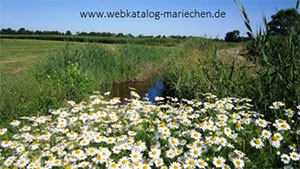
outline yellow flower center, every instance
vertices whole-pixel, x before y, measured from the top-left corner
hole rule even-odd
[[[272,136],[272,140],[274,141],[278,141],[279,139],[279,137],[277,136]]]
[[[111,166],[112,168],[116,168],[117,166],[114,162]]]
[[[194,165],[195,163],[196,162],[192,160],[190,161],[189,162],[190,165]]]
[[[76,154],[80,154],[80,150],[78,149],[76,150],[75,151]]]

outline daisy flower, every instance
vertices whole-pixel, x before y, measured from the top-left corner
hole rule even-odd
[[[5,160],[3,164],[5,164],[3,165],[7,167],[11,166],[11,165],[14,161],[16,158],[15,156],[11,156],[9,157]]]
[[[130,155],[131,158],[130,159],[134,162],[140,161],[142,158],[142,153],[138,151],[132,151]]]
[[[17,160],[15,165],[20,168],[24,168],[30,161],[26,158],[22,157]]]
[[[279,123],[281,124],[277,124],[276,126],[278,130],[279,131],[284,130],[287,131],[285,130],[290,130],[291,128],[289,124],[287,123]]]
[[[103,158],[99,155],[95,157],[92,159],[93,162],[97,164],[105,162],[105,159]]]
[[[190,151],[191,156],[195,158],[199,157],[201,154],[201,149],[197,148],[192,148]]]
[[[156,167],[160,167],[164,165],[164,162],[162,158],[158,158],[160,159],[155,159],[155,163],[154,161]]]
[[[291,152],[290,154],[290,158],[294,161],[299,161],[300,157],[300,155],[299,154],[295,152]]]
[[[275,107],[281,107],[285,105],[283,102],[277,101],[278,102],[274,102],[273,105]]]
[[[84,154],[84,151],[80,150],[81,149],[77,149],[73,151],[72,154],[74,157],[79,158],[80,158],[81,155]]]
[[[193,138],[197,140],[199,140],[201,137],[201,133],[197,132],[194,130],[192,131],[191,132],[191,138]]]
[[[233,159],[233,163],[235,167],[239,169],[244,168],[244,161],[241,159]]]
[[[177,162],[173,162],[173,164],[172,162],[169,168],[170,169],[182,169],[181,165],[179,165],[181,164]]]
[[[154,159],[158,159],[160,157],[161,151],[160,149],[156,148],[152,149],[151,150],[149,153],[149,156]]]
[[[143,164],[139,161],[137,161],[132,164],[134,169],[140,169],[142,165]]]
[[[106,167],[109,169],[118,169],[119,167],[119,165],[118,164],[114,162],[109,162],[111,163],[107,163]]]
[[[261,137],[265,139],[269,139],[271,136],[271,132],[270,132],[267,130],[263,130],[261,133]]]
[[[20,125],[20,121],[16,120],[14,120],[9,124],[15,127]]]
[[[258,119],[254,122],[260,127],[265,128],[267,126],[268,122],[265,120],[258,118],[260,119]]]
[[[123,157],[119,160],[118,164],[120,167],[125,169],[129,168],[130,161],[129,160],[127,157]]]
[[[209,164],[208,163],[201,159],[198,159],[196,165],[198,166],[196,167],[203,168],[207,168],[205,167]]]
[[[171,159],[175,157],[176,156],[176,152],[173,151],[175,150],[170,149],[166,151],[166,155],[168,159],[169,157]]]
[[[171,137],[168,139],[170,146],[175,147],[178,145],[179,145],[179,140],[177,138]]]
[[[89,145],[90,141],[88,139],[84,139],[80,141],[79,144],[81,146],[85,146]]]
[[[282,154],[281,157],[281,161],[285,164],[289,164],[290,162],[290,156],[289,156],[286,154]]]
[[[4,135],[7,131],[7,129],[6,128],[2,128],[1,130],[0,128],[0,135]]]
[[[184,165],[184,168],[195,168],[196,167],[196,163],[197,161],[196,160],[192,158],[188,158],[187,160],[186,158],[186,161]]]
[[[213,164],[218,168],[222,168],[225,164],[225,159],[222,157],[214,157],[213,160]]]
[[[88,148],[86,151],[88,156],[93,156],[97,154],[98,154],[98,150],[96,148],[90,147],[92,148]]]
[[[147,147],[146,146],[145,142],[141,141],[137,141],[134,145],[134,149],[138,150],[139,151],[145,151]]]
[[[259,138],[253,138],[250,143],[251,146],[257,148],[255,149],[259,149],[263,147],[264,145],[263,141]]]
[[[77,165],[79,168],[89,168],[88,165],[89,167],[89,162],[85,161],[81,162]]]

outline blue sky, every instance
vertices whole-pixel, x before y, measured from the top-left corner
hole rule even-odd
[[[186,35],[224,38],[226,32],[231,31],[236,29],[241,31],[241,35],[246,36],[246,29],[243,23],[242,17],[232,0],[84,0],[51,0],[0,0],[0,5],[1,9],[0,16],[0,22],[1,28],[7,28],[18,29],[22,27],[31,30],[57,30],[63,32],[70,29],[73,34],[79,31],[84,31],[88,32],[93,31],[98,32],[129,33],[136,35],[142,34],[145,35]],[[209,18],[203,19],[198,18],[188,19],[184,18],[168,19],[166,18],[158,20],[149,18],[141,19],[107,19],[92,18],[87,19],[81,18],[79,13],[82,11],[118,11],[128,9],[132,11],[138,10],[142,11],[147,9],[153,11],[192,11],[195,9],[198,11],[209,11],[214,12],[219,9],[226,13],[226,17],[222,19]],[[262,25],[262,16],[266,15],[269,21],[272,15],[281,9],[285,9],[295,7],[296,0],[244,0],[243,2],[250,18],[252,27],[256,30]]]

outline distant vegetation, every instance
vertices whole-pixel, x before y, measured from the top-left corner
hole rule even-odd
[[[225,40],[227,42],[240,42],[249,40],[250,39],[240,36],[240,31],[238,30],[233,30],[235,31],[228,32],[226,33]]]
[[[157,45],[172,46],[176,45],[176,43],[180,42],[180,39],[173,39],[153,38],[137,38],[117,37],[106,37],[88,36],[84,36],[64,35],[22,35],[18,34],[14,35],[15,34],[3,35],[1,33],[0,38],[5,39],[25,39],[46,40],[66,41],[79,42],[88,42],[95,43],[116,44],[132,44],[153,45]]]
[[[140,38],[160,38],[167,39],[165,38],[179,39],[183,39],[187,38],[187,36],[173,35],[169,36],[163,35],[159,35],[155,36],[151,35],[148,36],[141,34],[137,36],[135,36],[129,33],[129,34],[118,33],[102,32],[77,32],[74,34],[69,30],[68,30],[64,33],[65,32],[53,31],[42,31],[38,30],[34,31],[28,30],[24,28],[21,28],[17,30],[14,30],[10,28],[3,28],[2,30],[1,28],[0,34],[5,35],[68,35],[87,36],[107,37],[121,37]]]
[[[132,34],[115,33],[105,32],[77,32],[76,34],[72,34],[69,30],[64,33],[57,31],[38,31],[40,30],[32,31],[28,30],[24,28],[20,28],[19,30],[14,30],[10,28],[5,29],[1,29],[0,34],[0,38],[5,39],[24,39],[47,40],[65,41],[82,42],[100,43],[113,44],[132,44],[153,45],[174,46],[182,40],[190,37],[174,35],[170,36],[161,35],[153,36],[147,36],[141,34],[137,36],[133,36]]]

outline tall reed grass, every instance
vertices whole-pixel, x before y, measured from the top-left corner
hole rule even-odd
[[[249,43],[247,44],[248,58],[257,64],[259,69],[257,71],[257,83],[261,86],[260,90],[255,90],[257,101],[257,107],[262,110],[267,112],[268,107],[272,102],[280,100],[285,102],[289,108],[294,105],[298,105],[300,100],[300,36],[290,31],[289,35],[272,35],[271,32],[270,27],[265,16],[263,17],[264,27],[259,29],[256,34],[253,31],[250,24],[250,20],[243,4],[238,4],[236,0],[235,2],[243,15],[244,22],[248,30],[247,33],[250,39]],[[300,29],[300,24],[299,26],[293,31],[298,32]],[[299,0],[297,0],[296,9],[299,7]]]
[[[192,42],[187,42],[181,55],[180,61],[174,61],[167,69],[165,73],[165,82],[168,90],[168,94],[182,98],[198,98],[202,96],[201,94],[207,92],[212,92],[216,94],[220,97],[232,96],[249,97],[254,100],[254,105],[258,111],[263,112],[270,119],[274,118],[273,112],[270,112],[268,106],[277,101],[284,101],[288,107],[294,108],[295,105],[299,105],[300,95],[300,36],[295,34],[291,34],[287,36],[272,36],[268,27],[266,17],[263,18],[265,27],[258,30],[255,35],[250,23],[250,20],[244,6],[239,4],[235,1],[243,15],[244,22],[248,30],[249,41],[246,45],[246,56],[247,60],[241,62],[234,57],[224,62],[224,59],[217,56],[217,52],[220,48],[214,44],[200,40],[195,40]]]

